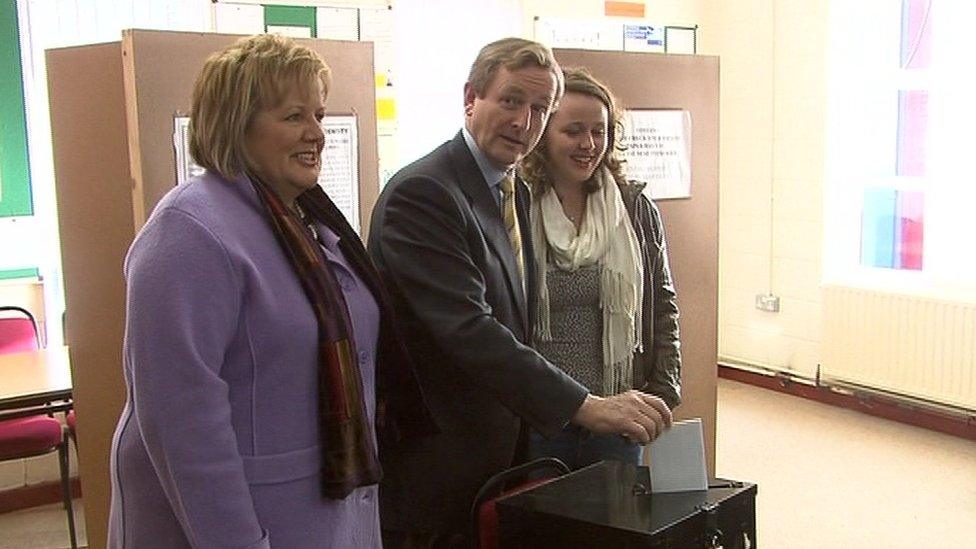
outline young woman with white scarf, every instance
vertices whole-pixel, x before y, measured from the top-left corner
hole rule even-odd
[[[565,93],[553,115],[537,148],[521,163],[520,174],[532,189],[531,230],[538,291],[535,306],[534,342],[537,350],[596,395],[606,396],[634,388],[660,397],[672,409],[680,403],[680,352],[676,296],[668,262],[663,226],[658,208],[642,193],[644,183],[627,182],[616,138],[620,129],[620,117],[610,90],[583,69],[565,70]],[[595,435],[571,424],[559,435],[548,440],[538,433],[530,435],[531,457],[554,456],[576,469],[606,458],[637,464],[640,459],[641,447],[617,435]]]

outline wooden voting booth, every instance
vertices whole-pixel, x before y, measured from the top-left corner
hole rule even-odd
[[[683,360],[682,377],[682,403],[675,412],[678,419],[701,417],[704,425],[705,448],[709,475],[715,475],[718,293],[719,73],[719,58],[710,56],[674,55],[565,49],[556,49],[556,58],[563,67],[585,67],[598,79],[607,84],[617,99],[619,109],[681,109],[691,112],[691,197],[657,201],[665,223],[672,271],[677,286]]]
[[[129,245],[157,202],[178,181],[174,145],[174,115],[189,112],[192,86],[206,57],[239,38],[233,35],[124,30],[121,42],[48,50],[47,61],[66,305],[66,321],[78,422],[79,455],[89,547],[105,547],[110,494],[109,461],[111,438],[125,398],[121,357],[125,310],[125,291],[121,265]],[[379,189],[372,43],[301,39],[303,43],[322,54],[332,69],[332,85],[326,105],[329,114],[356,114],[358,131],[359,211],[364,234]]]

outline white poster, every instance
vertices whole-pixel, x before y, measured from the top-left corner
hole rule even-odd
[[[665,43],[667,53],[676,54],[696,54],[696,27],[665,27]]]
[[[625,128],[622,143],[625,147],[626,166],[628,179],[646,182],[645,194],[654,199],[689,198],[691,194],[691,171],[690,167],[691,145],[691,118],[689,110],[627,110],[624,117]]]
[[[553,48],[571,48],[619,51],[623,49],[623,33],[621,23],[612,20],[595,19],[544,18],[538,17],[535,20],[535,39]]]
[[[195,163],[189,151],[189,141],[188,130],[190,118],[185,116],[174,116],[174,131],[173,140],[176,162],[177,184],[184,184],[189,178],[200,175],[204,172],[205,169]]]
[[[323,39],[359,41],[359,16],[357,8],[329,7],[316,7],[317,38]]]
[[[325,134],[325,148],[322,154],[322,168],[318,182],[339,209],[356,232],[360,232],[359,213],[359,183],[357,119],[355,115],[328,115],[323,122]]]
[[[214,11],[214,17],[215,31],[219,33],[234,34],[259,34],[264,32],[264,10],[262,5],[251,5],[220,2],[213,5]]]
[[[364,41],[370,41],[374,43],[374,69],[377,74],[385,75],[389,79],[393,79],[394,61],[394,20],[392,10],[384,8],[374,9],[362,8],[359,12],[359,40]]]

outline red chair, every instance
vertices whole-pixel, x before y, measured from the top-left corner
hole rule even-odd
[[[67,514],[71,548],[76,549],[77,544],[72,501],[69,478],[68,441],[65,429],[57,419],[41,414],[0,421],[0,461],[26,458],[43,455],[56,451],[59,455],[59,460],[63,503]],[[5,354],[31,351],[39,348],[39,341],[36,323],[32,314],[23,308],[10,306],[2,306],[0,313],[0,354]]]
[[[481,488],[476,495],[471,510],[473,533],[479,549],[497,549],[501,547],[499,533],[499,523],[496,503],[501,499],[521,493],[551,481],[556,477],[570,473],[570,468],[558,458],[546,457],[537,459],[501,472],[490,478]],[[539,473],[547,471],[559,474],[546,476]],[[514,481],[523,481],[514,487],[509,487]]]
[[[76,447],[77,449],[76,425],[76,421],[75,412],[72,408],[66,415],[66,421],[71,439],[74,441]]]
[[[0,354],[6,354],[31,351],[38,349],[40,345],[36,323],[32,314],[24,308],[13,306],[0,306]]]

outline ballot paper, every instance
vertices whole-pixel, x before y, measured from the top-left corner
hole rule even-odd
[[[677,492],[707,490],[707,480],[702,423],[700,417],[673,423],[672,427],[667,430],[649,445],[651,490],[654,493]]]

